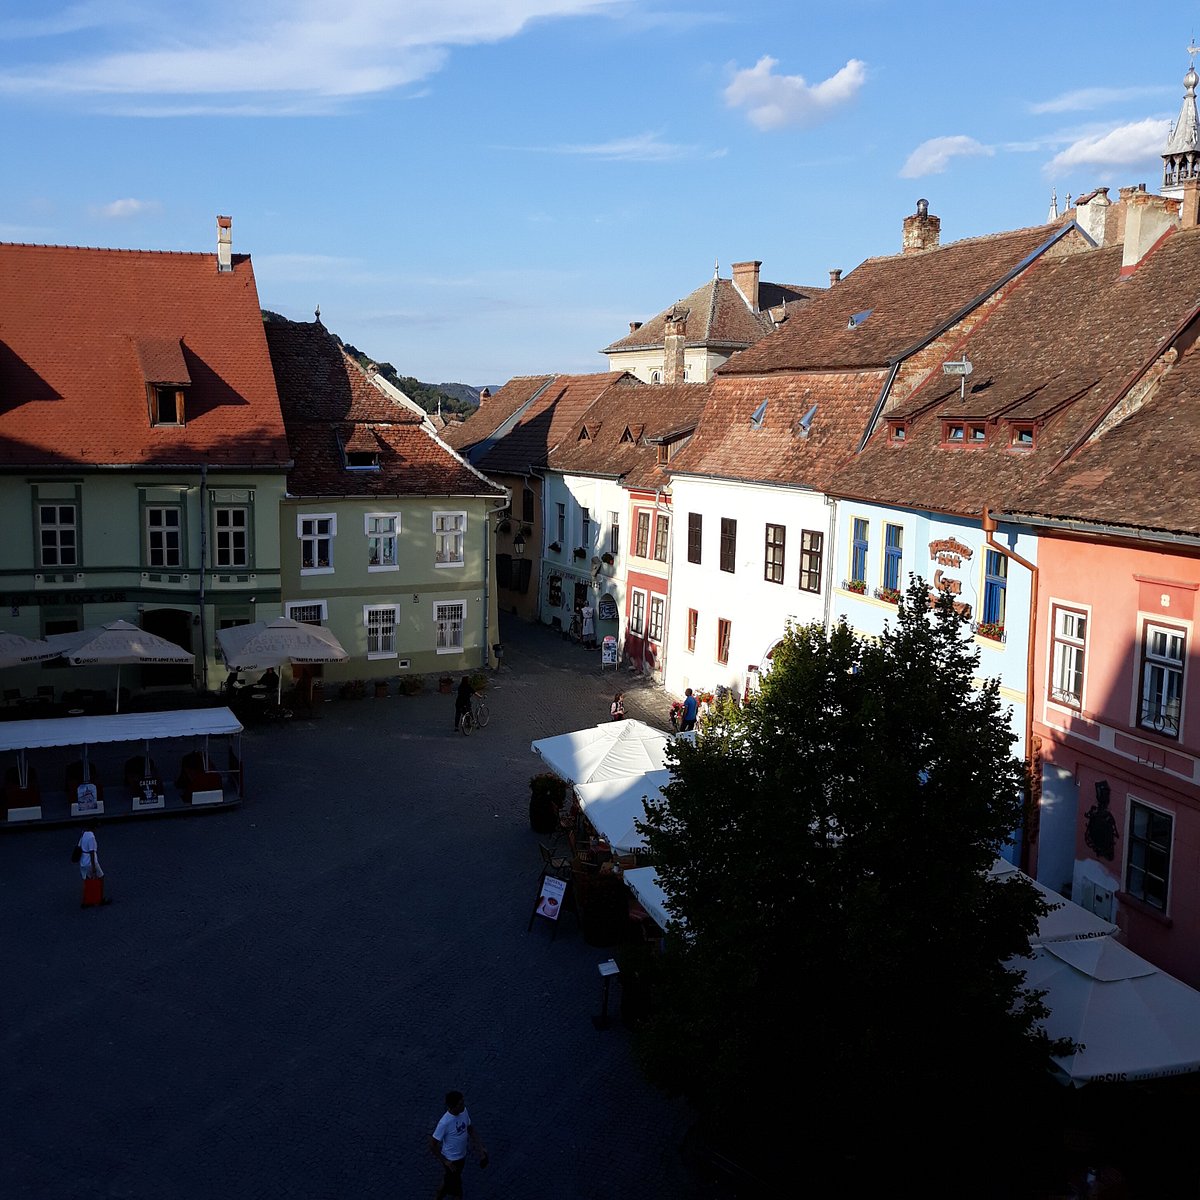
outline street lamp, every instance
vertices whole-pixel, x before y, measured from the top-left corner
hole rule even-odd
[[[519,530],[513,540],[512,547],[515,556],[519,558],[523,556],[526,544],[523,536]]]

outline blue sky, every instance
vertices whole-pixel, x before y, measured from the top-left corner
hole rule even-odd
[[[1051,196],[1160,180],[1159,151],[1179,108],[1197,6],[1170,6],[1161,20],[1128,1],[1029,10],[1013,3],[867,0],[267,0],[189,0],[10,0],[0,10],[0,90],[7,166],[0,184],[0,240],[178,250],[213,250],[217,213],[233,215],[234,251],[252,254],[263,306],[305,320],[319,303],[326,326],[373,355],[422,380],[498,384],[517,374],[606,370],[599,349],[709,279],[714,266],[757,257],[767,281],[825,284],[830,269],[899,250],[901,222],[923,195],[942,222],[942,241],[1042,222]]]

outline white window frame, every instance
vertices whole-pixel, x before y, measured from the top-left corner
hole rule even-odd
[[[180,502],[147,503],[144,510],[146,557],[146,563],[152,570],[178,570],[183,568],[185,560],[184,529],[184,509]],[[176,561],[169,561],[171,556],[165,543],[159,548],[163,561],[155,562],[155,550],[152,539],[152,532],[158,532],[164,535],[174,532],[177,542],[174,556]],[[151,519],[153,513],[173,512],[177,515],[177,521],[173,528],[167,525],[152,526]]]
[[[78,504],[73,500],[37,500],[36,504],[38,511],[38,559],[40,567],[55,569],[60,568],[73,569],[79,566],[79,535]],[[49,562],[46,558],[46,535],[48,531],[54,535],[53,551],[57,561]],[[62,538],[63,531],[69,531],[72,539],[70,547],[65,547]],[[67,523],[60,520],[64,509],[70,509],[71,521]],[[53,519],[49,521],[45,520],[46,509],[52,509]],[[70,562],[64,559],[64,549],[69,550]]]
[[[440,655],[445,654],[462,654],[465,647],[465,629],[466,601],[458,601],[435,601],[433,607],[436,653]],[[458,628],[459,645],[439,645],[443,637],[443,623],[454,621],[453,616],[444,616],[444,610],[455,608],[459,609]]]
[[[251,558],[251,527],[250,506],[246,504],[214,503],[212,513],[213,565],[220,570],[243,570],[250,568]],[[241,561],[235,561],[230,540],[235,530],[234,525],[221,526],[220,519],[222,514],[241,513],[243,520],[241,530],[244,535],[244,547]],[[226,539],[226,547],[222,548],[222,534]]]
[[[397,512],[373,512],[364,514],[364,533],[367,539],[367,573],[394,572],[399,570],[399,539],[401,531],[401,514]],[[381,562],[377,565],[371,564],[371,542],[377,539],[383,539],[390,536],[392,540],[394,561],[390,563]],[[393,520],[394,527],[390,534],[373,531],[371,527],[372,521]]]
[[[337,513],[297,513],[297,537],[300,544],[300,572],[301,576],[333,574],[335,567],[335,542],[337,534]],[[329,553],[328,566],[304,567],[304,541],[309,540],[318,541],[323,537],[327,538],[329,545]],[[324,535],[318,533],[306,534],[304,530],[304,524],[309,521],[326,521],[330,522],[328,534]],[[314,552],[314,561],[319,561]]]
[[[397,657],[397,637],[400,618],[400,609],[398,605],[363,605],[363,624],[366,637],[367,652],[366,656],[368,660],[388,659]],[[391,614],[390,648],[385,648],[381,645],[372,650],[372,617],[377,614]],[[379,636],[383,638],[382,629]]]
[[[555,539],[560,546],[564,546],[566,542],[566,506],[564,502],[556,502],[556,535]]]
[[[647,613],[647,591],[635,588],[631,590],[629,625],[630,633],[640,637],[645,633]]]
[[[467,529],[467,512],[463,510],[434,511],[432,518],[432,528],[434,540],[434,567],[439,568],[462,568],[465,563],[465,540]],[[444,552],[441,547],[444,538],[456,536],[458,544],[458,557],[439,560],[438,556]],[[439,529],[438,521],[448,519],[461,520],[461,525],[456,529]]]
[[[1142,625],[1138,664],[1136,708],[1136,724],[1138,728],[1158,733],[1162,736],[1180,740],[1184,727],[1184,704],[1187,682],[1187,660],[1191,631],[1190,626],[1172,624],[1147,618]],[[1160,726],[1149,720],[1147,708],[1153,691],[1152,673],[1156,671],[1161,672],[1163,683],[1173,674],[1178,676],[1178,688],[1175,709],[1176,714],[1174,731]],[[1164,635],[1168,646],[1177,639],[1181,644],[1179,657],[1151,650],[1151,637],[1155,634]]]
[[[1047,696],[1051,703],[1075,711],[1083,711],[1087,677],[1088,647],[1088,633],[1091,623],[1091,610],[1086,606],[1051,600],[1049,675]],[[1069,699],[1070,694],[1058,686],[1068,656],[1079,656],[1079,696]],[[1084,632],[1082,637],[1075,631],[1079,617],[1084,621]],[[1067,632],[1062,618],[1070,619],[1071,631]]]
[[[328,600],[321,599],[317,600],[306,599],[302,600],[284,602],[285,615],[290,619],[303,623],[314,624],[314,622],[305,622],[302,618],[295,615],[296,610],[315,608],[320,610],[320,624],[324,626],[328,618]]]

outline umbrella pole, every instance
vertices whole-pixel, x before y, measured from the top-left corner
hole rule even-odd
[[[121,665],[118,663],[116,695],[116,706],[115,711],[119,713]]]
[[[283,664],[280,664],[280,669],[277,673],[277,707],[281,705],[282,681],[282,668]]]

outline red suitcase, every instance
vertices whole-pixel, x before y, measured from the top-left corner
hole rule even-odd
[[[103,904],[104,898],[104,881],[103,876],[83,879],[83,906],[99,906]]]

